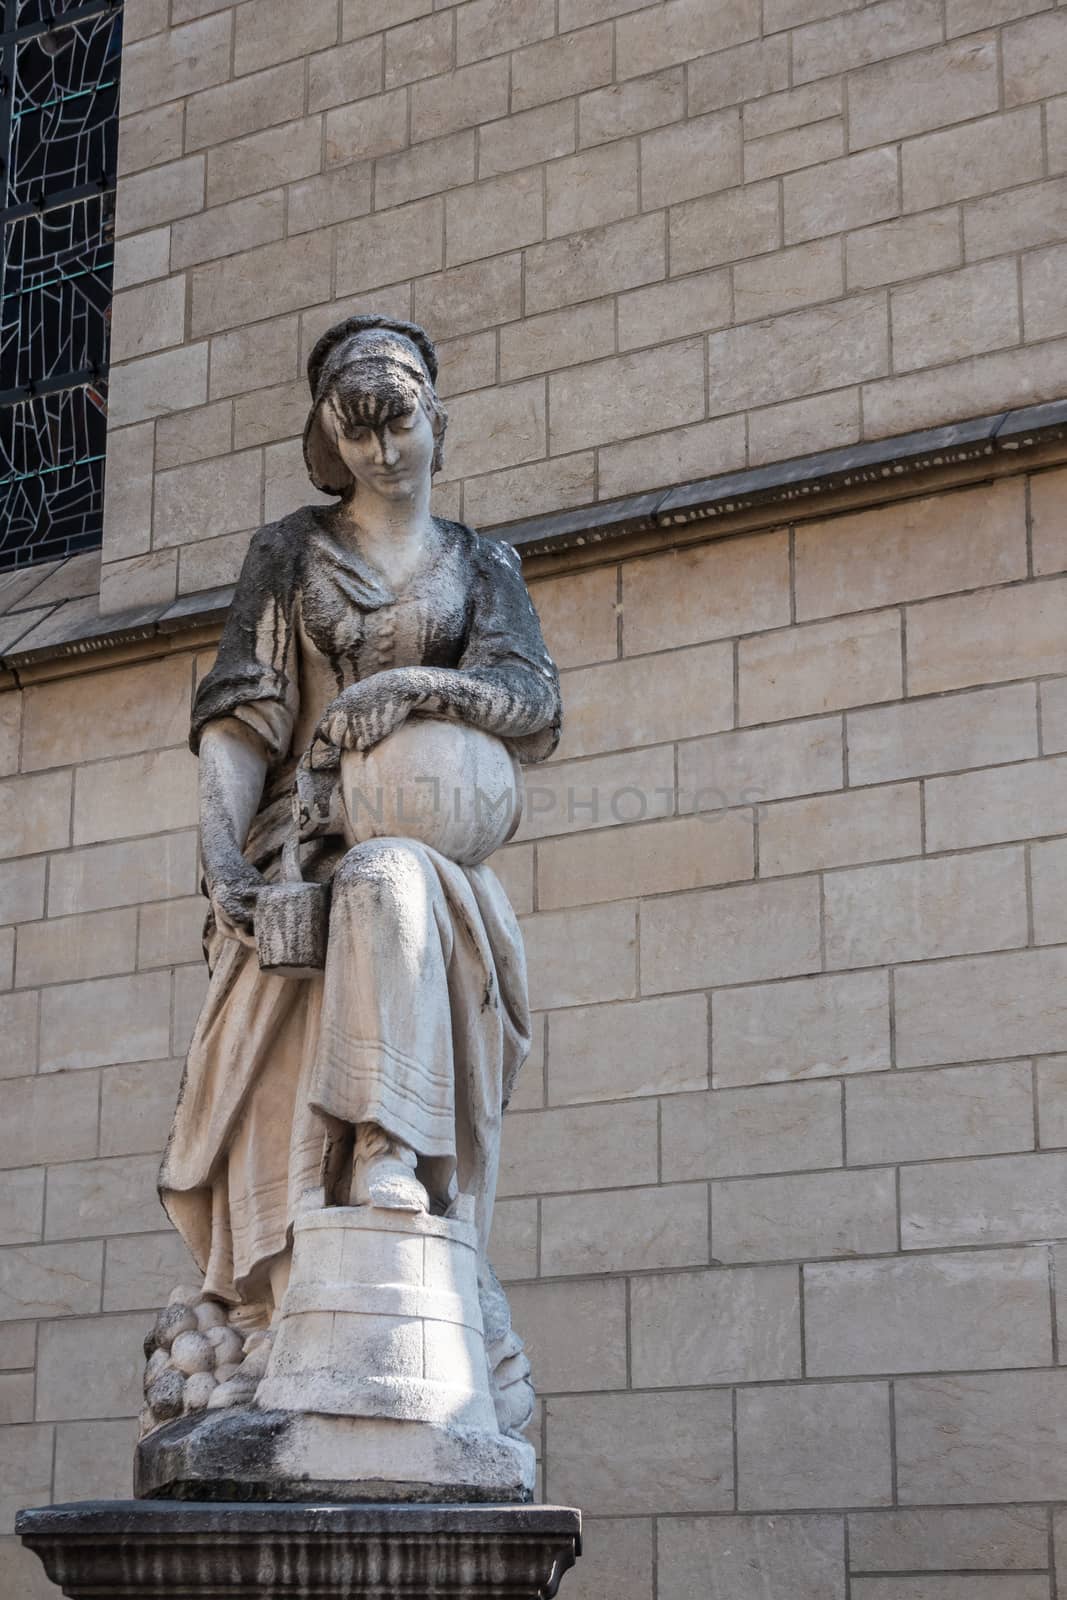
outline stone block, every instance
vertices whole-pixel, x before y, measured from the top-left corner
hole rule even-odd
[[[795,549],[797,618],[802,621],[824,616],[998,584],[1026,577],[1027,565],[1024,487],[1022,479],[1008,479],[978,489],[908,500],[889,508],[851,514],[797,528]]]
[[[1039,108],[1035,107],[990,117],[908,141],[902,147],[902,177],[903,205],[906,211],[919,211],[948,202],[987,194],[993,190],[1043,177],[1044,171]],[[1012,245],[1017,249],[1025,241],[1019,240]]]
[[[114,427],[122,427],[180,410],[201,405],[207,400],[208,364],[208,347],[206,341],[142,358],[112,370],[110,381],[109,420]]]
[[[845,128],[843,118],[835,117],[796,129],[790,129],[758,139],[747,138],[744,147],[744,173],[747,181],[763,179],[830,161],[845,154]]]
[[[4,1168],[76,1160],[96,1154],[99,1086],[95,1077],[89,1073],[67,1078],[55,1075],[0,1080],[0,1167]]]
[[[380,210],[413,200],[444,192],[469,183],[475,176],[475,136],[472,129],[421,142],[411,150],[399,150],[392,154],[379,156],[375,180],[375,204]]]
[[[32,1368],[35,1362],[36,1342],[36,1323],[22,1321],[6,1325],[0,1331],[0,1370],[6,1371],[23,1368]]]
[[[616,658],[618,651],[618,576],[616,567],[607,566],[532,582],[529,587],[546,641],[557,665],[563,668]]]
[[[1059,246],[1025,255],[1022,262],[1023,318],[1027,340],[1037,340],[1052,337],[1067,331],[1067,302],[1062,285],[1064,251]]]
[[[563,686],[566,722],[560,753],[569,757],[693,737],[729,727],[733,721],[732,647],[726,642],[698,645],[646,658],[630,658],[607,664],[575,669],[567,674]],[[642,806],[620,805],[622,819],[646,814]]]
[[[1052,679],[1038,684],[1042,751],[1047,754],[1067,752],[1067,679]]]
[[[164,31],[124,48],[122,66],[122,111],[125,116],[191,94],[199,90],[224,82],[230,75],[232,13],[228,10]]]
[[[992,261],[891,290],[894,370],[940,364],[1017,343],[1020,330],[1016,265],[1014,261]]]
[[[742,148],[740,119],[736,110],[728,109],[685,120],[647,134],[641,140],[641,206],[643,210],[672,205],[733,187],[742,182]]]
[[[1044,1148],[1067,1145],[1067,1057],[1053,1056],[1036,1063],[1036,1081],[1038,1112],[1039,1144]]]
[[[428,199],[404,208],[360,220],[337,230],[337,287],[340,294],[370,287],[379,282],[390,282],[403,277],[414,257],[426,271],[432,271],[443,263],[443,211],[440,199]]]
[[[579,1498],[587,1514],[639,1515],[730,1510],[734,1504],[730,1391],[712,1390],[687,1393],[616,1394],[549,1400],[547,1407],[547,1462],[546,1493],[563,1505]]]
[[[549,1016],[548,1097],[552,1105],[565,1105],[702,1089],[707,1084],[707,1018],[703,996],[682,996],[619,1004],[573,1008]],[[697,1176],[677,1172],[674,1176]]]
[[[465,476],[468,471],[498,466],[502,467],[537,459],[545,453],[546,416],[544,379],[534,378],[502,389],[482,390],[455,397],[449,404],[449,438],[446,457],[445,476],[450,479]]]
[[[525,255],[525,309],[530,315],[661,280],[666,274],[666,257],[662,216],[652,215],[627,219],[531,247]],[[710,264],[702,259],[696,264],[701,267]],[[568,438],[567,445],[573,448],[576,441]]]
[[[303,0],[298,11],[294,13],[287,0],[255,0],[241,6],[235,12],[234,70],[238,77],[334,44],[337,38],[338,12],[335,0]]]
[[[190,97],[186,106],[185,151],[196,151],[224,143],[278,124],[295,122],[303,116],[305,108],[305,71],[303,62],[294,60],[220,85]],[[353,84],[353,99],[357,88],[357,79]],[[309,75],[314,75],[314,57]],[[312,112],[320,108],[312,104]]]
[[[50,1503],[54,1445],[53,1428],[36,1423],[2,1429],[0,1433],[0,1528],[5,1534],[12,1531],[17,1510]],[[5,1568],[8,1559],[5,1546]]]
[[[765,96],[746,105],[743,114],[746,141],[808,126],[842,114],[844,102],[842,80],[827,79],[821,82]]]
[[[408,143],[407,89],[396,89],[384,94],[337,107],[327,112],[325,128],[325,163],[327,168],[357,161],[366,161],[404,150]]]
[[[783,180],[785,241],[794,243],[878,223],[897,214],[899,207],[898,175],[895,150],[885,149],[841,157],[786,176]]]
[[[888,1168],[863,1171],[838,1170],[812,1174],[729,1179],[714,1185],[712,1199],[712,1258],[728,1262],[791,1260],[875,1254],[892,1251],[897,1248],[897,1214],[894,1175]]]
[[[824,718],[786,723],[773,727],[729,732],[680,744],[678,751],[679,810],[710,809],[840,787],[842,780],[842,743],[840,718]]]
[[[785,801],[760,807],[760,873],[766,877],[919,853],[922,849],[919,786],[915,784],[898,784]],[[838,879],[827,879],[827,890]]]
[[[525,1343],[532,1367],[534,1384],[540,1395],[625,1388],[627,1363],[626,1285],[621,1279],[590,1282],[526,1284],[513,1288],[509,1294],[514,1325]]]
[[[1061,93],[1067,86],[1067,73],[1064,69],[1062,52],[1067,31],[1064,17],[1054,12],[1017,22],[1004,30],[1002,37],[1005,104],[1009,106]]]
[[[94,1313],[99,1310],[103,1275],[103,1242],[87,1240],[74,1243],[27,1245],[0,1251],[0,1320],[18,1320],[37,1317],[51,1318]]]
[[[307,112],[313,113],[339,106],[349,105],[358,100],[377,94],[383,87],[383,69],[382,52],[378,41],[356,41],[312,54],[307,65]],[[305,110],[302,102],[293,115],[298,116]]]
[[[192,270],[192,324],[196,333],[209,333],[237,327],[253,319],[275,316],[329,297],[332,242],[328,234],[313,233],[266,245]]]
[[[743,101],[756,101],[786,87],[789,82],[789,40],[783,35],[760,40],[755,40],[693,59],[687,66],[689,112],[694,115]]]
[[[982,1155],[1033,1148],[1034,1138],[1033,1096],[1030,1064],[1006,1062],[917,1072],[893,1073],[849,1081],[845,1087],[846,1139],[850,1163],[860,1165]]]
[[[916,373],[868,385],[864,391],[865,436],[871,438],[944,424],[991,411],[1006,403],[1019,407],[1054,399],[1062,386],[1063,359],[1067,344],[1066,340],[970,358],[951,367]]]
[[[1053,619],[1067,589],[1067,579],[1045,583],[1017,586],[937,601],[910,610],[907,620],[909,692],[918,695],[1001,679],[1065,672],[1067,665],[1062,630],[1055,629]]]
[[[193,896],[185,899],[148,904],[141,907],[138,937],[138,967],[145,968],[194,962],[202,953],[202,934],[207,905],[202,896]]]
[[[80,983],[69,983],[46,989],[41,998],[41,1071],[65,1071],[115,1063],[163,1058],[169,1055],[170,979],[166,972],[126,977],[103,978]]]
[[[34,991],[0,996],[0,1080],[13,1077],[21,1077],[34,1072],[37,1058],[37,1042],[39,997]]]
[[[108,672],[29,687],[24,696],[23,771],[30,771],[184,743],[188,727],[190,685],[188,657],[179,656]],[[34,797],[34,806],[41,806],[44,794]]]
[[[883,0],[880,4],[869,5],[842,15],[823,12],[827,19],[799,29],[793,37],[794,57],[793,83],[800,84],[940,43],[942,38],[942,20],[934,0]]]
[[[1067,1009],[1060,1000],[1061,986],[1067,973],[1063,952],[1054,948],[985,956],[900,969],[896,977],[896,1041],[898,1066],[928,1065],[1062,1050],[1067,1035]]]
[[[738,647],[740,683],[740,721],[746,724],[788,718],[900,698],[902,691],[902,644],[898,612],[887,610],[791,628],[742,639]]]
[[[760,30],[759,10],[752,0],[724,0],[723,4],[710,8],[696,0],[670,0],[659,12],[647,7],[621,18],[616,25],[616,74],[621,78],[639,76],[659,68],[710,54],[758,37]]]
[[[994,36],[966,37],[903,59],[877,61],[854,74],[849,81],[849,133],[851,147],[858,149],[924,132],[998,109],[998,47]]]
[[[704,1178],[718,1178],[837,1167],[842,1164],[842,1128],[840,1088],[830,1083],[800,1083],[777,1086],[714,1091],[665,1099],[661,1108],[661,1164],[665,1183]]]
[[[1027,941],[1028,912],[1023,852],[1017,849],[974,853],[836,873],[826,879],[824,908],[827,966],[851,967],[920,960],[1023,946]]]
[[[642,1600],[651,1591],[653,1566],[653,1524],[651,1519],[627,1518],[604,1518],[590,1519],[583,1517],[582,1531],[583,1547],[581,1563],[569,1574],[570,1600],[600,1600],[604,1594],[610,1594],[614,1600]]]
[[[513,111],[521,111],[597,88],[613,80],[613,40],[611,23],[605,23],[576,33],[543,40],[516,50],[511,61],[512,81],[511,104]],[[645,70],[651,70],[660,63],[653,62]]]
[[[457,60],[462,62],[501,54],[550,36],[555,32],[554,6],[546,0],[533,0],[518,9],[501,0],[476,0],[473,4],[457,12]]]
[[[191,832],[70,851],[53,858],[50,867],[48,912],[53,917],[123,905],[135,905],[142,901],[190,895],[196,891],[196,833]]]
[[[184,336],[186,284],[183,274],[117,293],[112,303],[111,359],[120,362],[150,353],[182,342]]]
[[[801,1318],[798,1275],[792,1267],[717,1269],[694,1273],[640,1275],[632,1281],[630,1304],[633,1383],[638,1388],[689,1386],[798,1378],[801,1374]]]
[[[692,275],[628,292],[617,298],[619,348],[624,351],[685,335],[728,325],[732,318],[729,275],[724,269]],[[710,442],[716,426],[712,424],[687,431],[695,437],[701,433]],[[671,452],[671,441],[661,436],[654,441],[666,458]]]
[[[648,425],[648,393],[658,394],[657,416],[659,425],[672,428],[697,419],[703,414],[704,371],[702,341],[688,340],[647,351],[638,352],[549,375],[550,448],[553,452],[612,442],[617,439],[644,433]]]
[[[1027,1242],[1035,1238],[1053,1238],[1063,1234],[1067,1205],[1064,1196],[1067,1156],[1056,1153],[999,1156],[907,1167],[901,1171],[901,1237],[903,1249],[961,1245]]]
[[[1042,1507],[990,1507],[973,1510],[927,1508],[853,1514],[849,1519],[850,1559],[853,1570],[862,1572],[959,1571],[991,1568],[1000,1571],[1040,1568],[1048,1559],[1048,1516]]]
[[[1067,179],[1056,178],[974,200],[963,207],[964,243],[967,260],[973,260],[1025,248],[1058,242],[1067,230]]]
[[[599,452],[599,491],[601,498],[643,492],[649,487],[688,482],[705,473],[716,474],[744,466],[745,456],[743,417],[739,415],[685,427],[616,445],[602,446]]]
[[[494,1208],[492,1230],[489,1247],[489,1258],[503,1283],[536,1277],[538,1269],[538,1252],[539,1230],[537,1200],[501,1200]]]
[[[709,411],[713,416],[765,401],[769,392],[786,399],[871,378],[887,371],[889,362],[885,296],[872,294],[788,314],[709,335]]]
[[[840,244],[835,240],[817,239],[752,261],[735,284],[735,315],[738,322],[748,322],[805,306],[818,301],[835,299],[845,291]],[[781,138],[791,140],[794,135],[786,133]]]
[[[658,1523],[657,1570],[660,1600],[687,1600],[698,1592],[710,1600],[844,1600],[846,1589],[843,1519],[832,1517],[804,1516],[723,1516],[705,1519],[672,1517]]]
[[[1047,1250],[1037,1249],[930,1254],[919,1258],[805,1266],[804,1299],[806,1371],[810,1377],[845,1376],[968,1368],[993,1369],[1049,1365],[1051,1357],[1051,1314]]]
[[[193,411],[159,419],[155,426],[156,437],[155,468],[164,470],[215,455],[218,451],[229,449],[231,444],[233,407],[228,400],[221,400]],[[149,477],[148,493],[150,498],[152,485]]]
[[[171,263],[173,267],[186,267],[244,251],[282,238],[285,231],[285,198],[283,189],[274,189],[218,206],[175,224],[172,231]]]
[[[607,86],[583,95],[579,102],[579,143],[586,147],[605,143],[683,120],[685,112],[685,84],[684,69],[678,65],[641,78]]]
[[[144,553],[150,547],[152,526],[153,424],[145,423],[135,427],[114,431],[108,440],[109,490],[104,519],[104,543],[109,555],[118,558]]]
[[[430,13],[433,8],[432,0],[342,0],[342,37],[347,40],[364,37],[386,28]]]
[[[712,542],[626,562],[622,568],[623,649],[628,656],[788,625],[790,608],[789,535],[778,531],[753,537]]]
[[[595,494],[595,457],[591,450],[504,470],[479,478],[466,477],[463,484],[464,515],[473,525],[485,527],[544,512],[556,512],[565,507],[590,503]]]
[[[706,1183],[609,1191],[588,1195],[547,1198],[542,1202],[541,1271],[547,1276],[594,1275],[652,1268],[684,1267],[707,1264],[709,1253],[708,1193]],[[634,1376],[639,1388],[650,1385]]]
[[[548,165],[545,171],[545,199],[546,237],[551,237],[574,232],[581,228],[610,223],[635,214],[639,209],[638,184],[638,145],[636,140],[627,140],[583,150]],[[537,194],[541,193],[541,176],[538,172]]]
[[[26,922],[44,915],[45,881],[46,862],[42,856],[7,862],[0,866],[0,924]]]
[[[116,240],[114,252],[113,285],[117,290],[152,278],[166,276],[170,266],[170,227],[160,227],[134,237]]]
[[[106,1157],[145,1153],[152,1154],[163,1149],[173,1117],[183,1065],[179,1059],[120,1065],[104,1069],[101,1076],[100,1137],[100,1155]]]
[[[1062,789],[1067,760],[1059,756],[1045,760],[1013,764],[929,780],[926,786],[926,837],[928,850],[963,849],[1007,840],[1067,831],[1067,802]]]
[[[478,174],[483,178],[568,154],[575,149],[574,107],[570,101],[554,102],[483,125],[479,134]],[[468,14],[478,6],[476,0],[462,15]]]
[[[612,831],[586,833],[543,843],[538,852],[539,909],[546,910],[612,899],[619,894],[620,849],[626,856],[626,893],[647,895],[739,881],[753,876],[753,824],[750,812],[735,811],[635,824],[620,836]]]
[[[857,784],[878,783],[891,779],[920,776],[946,770],[987,766],[1037,755],[1036,706],[1033,685],[1021,684],[928,699],[847,714],[847,731],[850,779]]]
[[[646,902],[642,909],[641,986],[644,993],[651,994],[750,982],[816,970],[820,965],[818,927],[818,884],[814,878],[764,883],[666,896]]]
[[[388,90],[414,81],[448,73],[453,66],[453,18],[444,14],[439,14],[388,29],[384,37],[384,83]]]
[[[902,1379],[895,1386],[896,1433],[899,1500],[904,1505],[933,1501],[948,1505],[958,1504],[1057,1499],[1063,1494],[1067,1473],[1060,1443],[1067,1420],[1067,1372],[1023,1372]]]
[[[122,117],[119,124],[117,174],[122,178],[182,156],[184,108],[180,101],[149,109],[137,114]]]
[[[545,231],[543,181],[540,169],[531,169],[490,179],[482,183],[466,186],[447,196],[445,203],[447,248],[446,261],[449,266],[477,260],[542,240]]]
[[[54,1494],[57,1501],[74,1501],[84,1497],[86,1485],[92,1484],[95,1499],[129,1499],[132,1495],[132,1469],[137,1430],[132,1418],[116,1421],[87,1421],[60,1423],[56,1430],[56,1448]]]
[[[197,823],[197,764],[187,749],[168,751],[154,751],[78,769],[74,805],[74,841],[78,846],[117,837],[147,833],[155,829],[175,829]]]
[[[45,1227],[46,1238],[52,1240],[85,1238],[101,1234],[133,1233],[158,1230],[164,1219],[157,1199],[158,1157],[151,1155],[69,1163],[50,1168]]]
[[[37,1167],[0,1172],[0,1244],[4,1245],[36,1242],[41,1237],[44,1206],[44,1169]]]
[[[178,545],[252,527],[258,522],[262,475],[262,457],[257,449],[180,467],[156,475],[155,484],[154,543],[157,548]]]
[[[523,270],[521,253],[515,253],[459,267],[417,280],[414,295],[415,315],[437,329],[439,336],[456,337],[511,320],[521,314]]]
[[[649,818],[670,816],[673,812],[675,791],[672,747],[663,745],[580,761],[566,761],[541,768],[527,778],[525,816],[516,837],[530,839],[625,824],[638,810],[637,794],[643,798]]]
[[[69,811],[72,773],[68,770],[59,770],[35,776],[13,777],[0,782],[0,857],[6,858],[64,848],[69,842]]]
[[[506,1117],[499,1192],[501,1196],[563,1192],[654,1184],[657,1180],[657,1104],[650,1100],[615,1105],[515,1113]]]
[[[1067,570],[1067,541],[1062,526],[1062,509],[1067,491],[1067,471],[1060,469],[1033,475],[1029,481],[1034,571],[1038,576]],[[1043,690],[1053,686],[1043,685]]]
[[[412,112],[412,137],[414,141],[437,137],[506,116],[508,107],[508,63],[505,56],[478,62],[415,84],[411,90]]]
[[[234,449],[241,450],[257,445],[291,439],[301,435],[308,408],[307,382],[298,379],[236,398],[233,404]]]
[[[30,1372],[10,1372],[0,1374],[0,1426],[32,1422],[33,1416],[34,1375]]]
[[[769,180],[688,202],[671,209],[668,217],[671,275],[679,275],[777,250],[780,243],[780,184]]]
[[[846,276],[849,289],[869,288],[958,266],[962,260],[958,216],[955,208],[945,207],[864,228],[846,236]],[[905,148],[905,161],[914,146],[909,143]]]
[[[108,1312],[135,1310],[150,1312],[165,1304],[176,1284],[200,1284],[201,1276],[179,1235],[173,1230],[166,1233],[107,1239],[104,1276],[102,1310]]]
[[[41,1421],[105,1420],[136,1416],[141,1406],[143,1357],[144,1313],[101,1316],[90,1319],[70,1319],[42,1325],[39,1334],[37,1414]],[[92,1384],[85,1383],[86,1371],[92,1371]]]
[[[1037,1574],[1028,1576],[941,1576],[926,1578],[855,1578],[851,1590],[854,1600],[918,1600],[919,1595],[924,1600],[1049,1600],[1049,1577]]]
[[[205,182],[205,163],[203,155],[194,155],[123,179],[122,200],[116,204],[116,235],[123,237],[199,212],[204,205]]]
[[[841,1383],[820,1385],[785,1385],[740,1390],[737,1399],[738,1458],[738,1506],[745,1510],[888,1505],[892,1500],[889,1387],[883,1383]]]
[[[211,342],[212,365],[211,378],[212,396],[228,396],[248,390],[259,390],[297,376],[298,319],[293,315],[243,327],[216,337]]]

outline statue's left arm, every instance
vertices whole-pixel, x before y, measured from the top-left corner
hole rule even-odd
[[[558,672],[545,646],[539,622],[522,577],[518,555],[510,545],[487,540],[475,592],[472,621],[466,647],[456,669],[424,666],[383,671],[343,692],[326,710],[315,739],[335,748],[371,748],[415,711],[458,720],[503,738],[523,762],[546,760],[559,741],[561,706]]]

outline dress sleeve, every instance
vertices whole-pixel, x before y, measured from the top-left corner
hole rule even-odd
[[[475,591],[470,630],[458,670],[477,677],[486,674],[498,680],[519,703],[527,731],[507,736],[507,742],[522,763],[535,763],[547,759],[558,745],[561,727],[561,702],[558,671],[544,643],[540,622],[523,579],[519,555],[511,545],[499,540],[483,539],[481,569]]]
[[[294,629],[295,587],[291,552],[286,550],[273,527],[256,534],[249,548],[222,635],[215,664],[198,686],[194,701],[189,745],[196,754],[204,727],[212,720],[232,716],[248,724],[262,739],[272,764],[286,758],[300,701]]]

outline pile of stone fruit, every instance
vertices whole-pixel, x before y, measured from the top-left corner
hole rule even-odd
[[[144,1380],[145,1407],[141,1419],[142,1436],[157,1427],[184,1414],[210,1408],[249,1403],[264,1372],[270,1352],[269,1334],[262,1329],[244,1334],[229,1323],[226,1306],[179,1287],[159,1315],[144,1344],[147,1361]]]

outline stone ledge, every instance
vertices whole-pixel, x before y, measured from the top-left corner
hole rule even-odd
[[[251,1600],[269,1591],[273,1600],[340,1600],[467,1596],[475,1594],[489,1600],[551,1600],[581,1551],[581,1513],[575,1509],[551,1506],[199,1504],[152,1501],[115,1501],[60,1505],[18,1513],[15,1532],[41,1560],[49,1576],[73,1600],[104,1595],[120,1600],[170,1600],[175,1594],[212,1596],[212,1600]]]
[[[876,504],[891,495],[930,492],[1034,465],[1047,465],[1067,459],[1067,403],[1064,399],[811,455],[668,488],[484,529],[520,549],[530,578],[570,565],[610,559],[616,546],[626,553],[645,552],[692,537],[706,538]],[[0,655],[0,667],[15,683],[44,664],[66,661],[66,671],[78,670],[76,659],[133,646],[146,655],[175,647],[177,638],[204,629],[216,637],[232,598],[232,585],[124,612],[102,615],[87,597],[68,600],[44,615],[25,601],[26,629],[17,631],[17,614],[6,615],[6,648]]]

